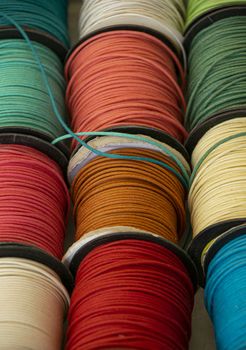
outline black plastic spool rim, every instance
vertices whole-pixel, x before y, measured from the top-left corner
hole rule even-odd
[[[244,219],[237,219],[224,221],[210,226],[202,231],[195,237],[193,239],[190,244],[188,248],[188,252],[195,264],[197,268],[198,273],[199,283],[203,288],[205,280],[204,277],[204,272],[201,259],[202,258],[202,254],[206,246],[213,240],[217,238],[225,232],[235,227],[246,223],[246,218]]]
[[[73,276],[75,277],[79,266],[83,260],[91,251],[97,247],[110,243],[119,241],[130,240],[136,240],[150,242],[155,243],[170,250],[171,252],[175,253],[177,257],[181,260],[186,267],[188,271],[194,286],[195,292],[197,288],[197,271],[195,266],[193,262],[185,251],[176,245],[172,243],[161,237],[160,237],[139,231],[139,233],[132,233],[126,232],[106,234],[103,236],[101,235],[87,243],[82,247],[77,250],[70,263],[69,268]]]
[[[207,131],[208,131],[214,127],[224,122],[232,119],[241,118],[246,118],[246,108],[244,109],[237,109],[225,111],[223,111],[217,114],[210,117],[206,120],[200,124],[197,125],[191,132],[185,144],[186,149],[190,155],[191,155],[200,139],[205,135]]]
[[[67,176],[67,172],[68,158],[61,151],[49,142],[34,136],[26,134],[9,132],[3,127],[0,131],[0,144],[4,144],[11,145],[11,144],[18,145],[22,145],[33,148],[43,153],[49,157],[57,163],[61,169],[63,173],[65,180]]]
[[[42,250],[34,246],[23,244],[16,243],[12,242],[0,242],[0,258],[8,257],[9,258],[13,257],[14,258],[20,258],[34,261],[42,264],[46,266],[52,270],[60,277],[61,281],[66,288],[70,295],[73,289],[73,277],[69,271],[58,259]]]
[[[45,32],[34,29],[32,29],[26,26],[21,27],[23,28],[23,29],[28,36],[28,38],[32,41],[34,41],[44,45],[57,54],[57,55],[60,59],[62,63],[64,63],[68,50],[59,40]],[[1,27],[0,28],[0,38],[1,40],[6,39],[21,39],[25,40],[22,35],[18,30],[18,29],[12,26],[3,26]]]
[[[160,40],[169,47],[172,51],[177,57],[181,63],[182,67],[185,68],[185,64],[183,55],[179,52],[171,41],[165,36],[161,33],[157,31],[150,28],[137,25],[116,25],[112,26],[106,27],[92,32],[86,35],[75,44],[68,52],[65,59],[65,66],[69,58],[76,49],[82,44],[93,37],[103,33],[119,31],[123,30],[126,31],[133,31],[145,33],[153,36]],[[176,67],[176,70],[179,75],[178,67]]]
[[[245,224],[234,227],[230,229],[224,233],[219,237],[216,240],[213,244],[209,249],[206,255],[204,262],[204,269],[205,279],[206,277],[207,271],[210,263],[213,259],[219,250],[223,247],[228,243],[237,238],[246,234],[246,221],[245,219]]]
[[[193,40],[198,33],[209,26],[218,21],[229,17],[242,16],[246,16],[246,6],[242,5],[234,6],[236,5],[232,6],[228,6],[211,10],[203,14],[199,17],[187,28],[185,32],[184,43],[184,47],[186,51],[186,53],[189,53],[190,47]]]

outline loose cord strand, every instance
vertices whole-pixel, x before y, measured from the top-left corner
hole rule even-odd
[[[96,248],[88,254],[82,262],[77,272],[74,291],[72,295],[71,306],[69,313],[69,323],[66,350],[80,349],[89,350],[103,348],[113,348],[118,347],[140,349],[154,349],[187,350],[191,329],[191,314],[193,306],[194,290],[186,269],[181,261],[169,250],[154,243],[132,240],[128,240],[105,244]]]
[[[205,301],[208,312],[213,322],[215,330],[216,340],[218,350],[232,349],[237,350],[244,350],[246,347],[246,234],[233,240],[220,249],[210,263],[208,267],[205,292]]]
[[[34,29],[41,31],[54,37],[64,44],[68,49],[69,43],[67,21],[67,6],[68,8],[67,0],[38,0],[40,1],[32,0],[22,0],[21,2],[18,0],[1,0],[0,5],[0,11],[14,20],[22,27]],[[0,26],[9,26],[9,22],[4,17],[0,17]]]
[[[212,24],[207,28],[198,33],[192,42],[188,61],[189,75],[187,92],[188,104],[186,114],[186,126],[190,130],[212,116],[222,112],[237,109],[245,108],[246,104],[246,63],[244,58],[246,53],[246,17],[240,16],[222,19]]]
[[[57,164],[42,153],[26,146],[16,145],[1,145],[0,150],[0,242],[16,242],[31,245],[38,247],[60,259],[63,254],[63,250],[65,230],[65,222],[67,219],[69,208],[69,194],[60,170]]]
[[[211,225],[219,223],[223,221],[237,219],[246,219],[246,207],[245,202],[246,194],[245,190],[246,186],[246,117],[244,118],[236,118],[222,123],[209,130],[201,139],[198,143],[192,155],[193,173],[191,179],[191,185],[189,195],[189,204],[194,237],[203,230]]]
[[[40,350],[44,349],[49,350],[60,350],[62,343],[63,324],[68,309],[69,301],[69,297],[58,276],[50,269],[38,263],[28,260],[17,258],[0,258],[0,281],[1,285],[0,302],[1,313],[0,314],[0,348],[18,350],[25,349]]]
[[[164,169],[158,165],[151,164],[148,162],[136,162],[132,160],[126,160],[122,161],[118,159],[113,160],[106,158],[97,157],[86,165],[79,171],[72,184],[72,194],[74,205],[74,215],[76,222],[76,240],[79,240],[86,233],[100,228],[116,226],[130,226],[150,232],[155,233],[173,242],[177,243],[184,233],[185,227],[185,209],[184,205],[185,195],[185,190],[178,178],[170,170]],[[151,158],[160,160],[179,172],[179,170],[173,161],[166,156],[154,151],[137,149],[123,149],[110,152],[131,156],[141,156],[143,153]]]

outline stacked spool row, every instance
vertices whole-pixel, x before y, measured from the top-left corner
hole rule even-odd
[[[186,146],[191,156],[191,161],[193,170],[190,182],[189,201],[189,206],[193,231],[193,239],[190,246],[189,251],[199,269],[200,281],[205,288],[205,301],[208,312],[214,324],[217,348],[220,350],[229,349],[246,349],[245,279],[246,275],[246,238],[245,234],[246,202],[245,184],[246,174],[246,97],[245,93],[246,81],[246,67],[245,63],[246,45],[246,1],[189,1],[185,43],[188,54],[188,73],[186,126],[190,133]]]
[[[153,349],[188,349],[191,330],[191,319],[196,281],[196,274],[193,264],[182,248],[188,238],[185,204],[190,176],[189,158],[183,146],[188,134],[183,125],[186,106],[184,95],[186,60],[182,44],[185,14],[185,6],[183,1],[121,1],[86,1],[82,3],[79,23],[80,41],[69,54],[65,67],[67,82],[66,100],[70,115],[72,131],[69,136],[58,138],[57,142],[72,136],[72,156],[69,163],[68,175],[74,207],[74,216],[76,224],[76,241],[64,257],[64,262],[75,276],[75,287],[72,295],[68,321],[66,350],[110,348]]]
[[[72,277],[61,261],[63,250],[66,223],[69,211],[69,193],[64,179],[68,155],[67,148],[63,143],[56,147],[50,142],[64,133],[59,118],[64,121],[66,116],[64,98],[65,82],[63,76],[63,61],[69,44],[66,19],[67,15],[67,4],[66,0],[36,1],[25,1],[9,0],[0,2],[0,48],[1,52],[0,75],[0,202],[0,277],[1,284],[0,303],[1,312],[0,349],[61,350],[63,335],[63,325],[69,305]]]

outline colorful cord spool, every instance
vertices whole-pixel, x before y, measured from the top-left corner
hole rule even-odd
[[[198,143],[192,154],[192,160],[193,170],[189,195],[189,204],[194,238],[202,231],[212,225],[220,223],[227,220],[246,219],[245,193],[246,165],[245,161],[246,150],[245,146],[246,134],[246,118],[235,118],[217,125],[207,132]]]
[[[187,349],[190,335],[191,319],[191,314],[193,306],[194,288],[186,268],[178,257],[169,250],[154,243],[135,240],[126,240],[101,245],[90,252],[81,263],[77,272],[75,289],[72,296],[69,317],[69,325],[66,349],[71,350],[82,348],[86,350],[98,348],[112,348],[119,347],[123,348],[156,349]]]
[[[40,350],[45,348],[47,350],[60,350],[62,343],[63,324],[68,310],[69,302],[69,296],[66,290],[63,286],[58,276],[50,269],[41,264],[20,258],[0,258],[0,281],[1,285],[0,302],[1,313],[0,318],[1,325],[0,330],[0,349],[16,349],[14,350],[26,349]]]
[[[228,349],[243,350],[246,346],[246,236],[245,234],[228,242],[220,249],[209,263],[207,272],[205,292],[205,301],[208,312],[213,322],[214,326],[217,346],[218,350],[224,350]]]
[[[90,1],[86,0],[82,2],[79,24],[80,37],[82,38],[94,32],[108,28],[132,26],[136,26],[142,28],[155,30],[157,33],[161,33],[167,38],[182,52],[184,51],[182,44],[182,34],[184,29],[185,7],[183,0],[172,1],[168,0],[154,0],[150,2],[145,0],[124,0],[120,1],[108,0],[102,0]]]
[[[31,130],[44,134],[52,140],[63,133],[63,129],[58,121],[54,111],[50,102],[50,98],[41,73],[40,68],[33,55],[27,43],[23,40],[13,40],[1,40],[0,43],[1,58],[0,71],[1,76],[0,89],[1,106],[0,115],[0,128],[7,128],[12,127]],[[60,115],[65,119],[64,90],[64,80],[62,74],[62,65],[59,59],[51,50],[40,44],[32,42],[34,48],[39,57],[44,69]]]
[[[236,16],[219,20],[197,34],[192,42],[188,60],[189,75],[188,82],[188,102],[186,114],[186,125],[189,131],[206,120],[222,112],[232,111],[236,109],[245,109],[246,92],[246,67],[244,58],[246,49],[246,17],[242,16]]]
[[[52,0],[48,1],[44,0],[39,1],[33,0],[22,0],[21,2],[17,0],[2,0],[0,4],[0,29],[11,25],[6,17],[2,17],[1,13],[9,17],[15,21],[22,27],[36,30],[53,37],[60,41],[67,48],[69,47],[69,43],[67,23],[67,0]]]
[[[185,102],[182,90],[178,83],[177,68],[184,83],[184,73],[179,61],[170,49],[160,40],[148,34],[129,30],[130,31],[116,31],[99,34],[79,45],[71,54],[66,65],[66,75],[68,83],[67,94],[67,104],[70,111],[72,128],[75,133],[87,131],[97,131],[116,126],[136,125],[157,128],[167,133],[182,142],[186,139],[187,133],[182,125]]]
[[[0,242],[12,242],[25,244],[35,246],[54,256],[59,259],[62,257],[65,231],[65,222],[68,216],[69,206],[69,196],[67,188],[62,176],[61,171],[55,162],[42,153],[34,149],[20,145],[1,145],[0,152]]]

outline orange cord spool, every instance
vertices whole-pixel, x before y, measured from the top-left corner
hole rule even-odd
[[[76,240],[78,240],[85,234],[101,228],[117,226],[129,226],[159,235],[175,243],[181,238],[185,228],[185,210],[184,205],[185,195],[185,191],[182,185],[175,175],[169,170],[165,169],[161,166],[142,161],[124,160],[110,159],[101,157],[97,157],[81,169],[75,178],[72,184],[72,195],[74,203],[74,214],[77,226]],[[138,149],[123,149],[110,152],[116,154],[132,156],[142,156],[149,157],[164,162],[179,172],[180,171],[176,164],[168,157],[155,151]]]
[[[125,30],[108,32],[96,35],[84,42],[75,49],[68,59],[65,70],[68,83],[66,97],[71,116],[71,124],[74,132],[97,131],[118,126],[144,126],[161,130],[183,142],[188,135],[182,124],[186,105],[182,90],[178,83],[177,69],[183,84],[185,79],[183,69],[178,59],[169,47],[160,40],[146,33]]]

